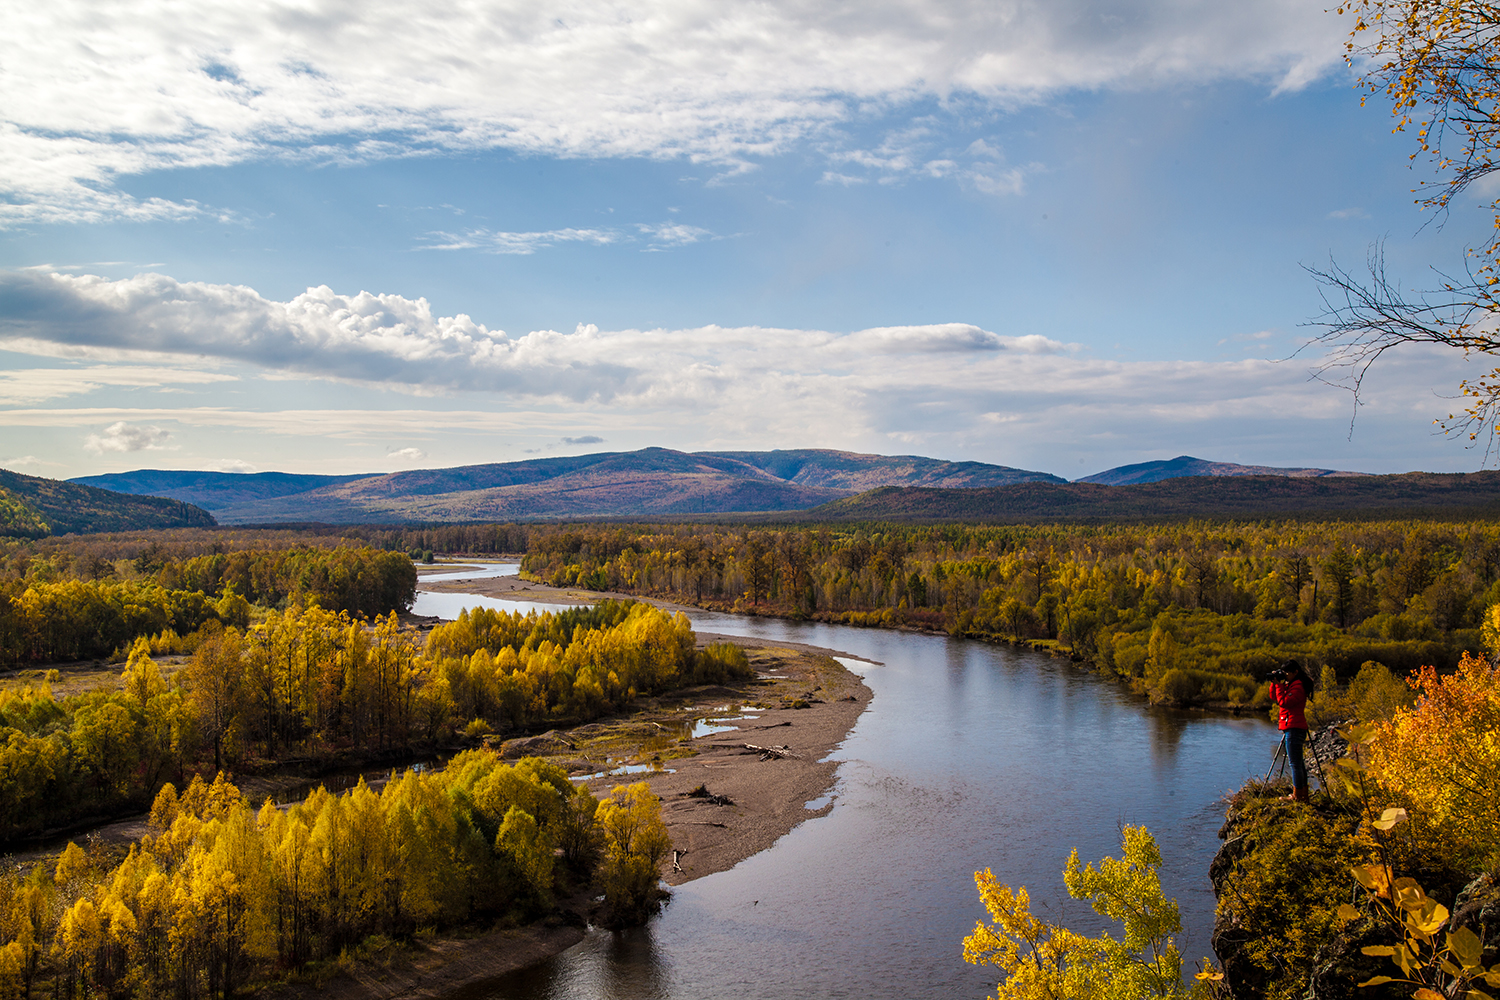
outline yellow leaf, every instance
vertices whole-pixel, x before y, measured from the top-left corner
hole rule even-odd
[[[1358,882],[1367,889],[1379,896],[1385,896],[1390,885],[1390,873],[1389,869],[1381,865],[1354,866],[1351,871]]]
[[[1414,1000],[1447,1000],[1442,994],[1425,987],[1420,987],[1413,994]]]
[[[1395,955],[1395,950],[1392,946],[1378,945],[1364,946],[1361,950],[1363,954],[1371,956],[1381,956],[1387,957]]]
[[[1482,959],[1483,945],[1477,934],[1467,927],[1462,927],[1447,936],[1448,949],[1465,969],[1473,969],[1478,968]]]
[[[1426,909],[1408,915],[1407,922],[1409,931],[1418,931],[1424,939],[1432,935],[1447,922],[1449,915],[1448,909],[1440,904],[1433,903],[1430,910]]]
[[[1338,918],[1342,921],[1346,922],[1357,918],[1359,914],[1358,910],[1352,905],[1347,903],[1342,903],[1338,908],[1336,912]]]

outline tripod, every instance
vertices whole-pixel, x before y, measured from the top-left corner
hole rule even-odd
[[[1281,738],[1273,755],[1273,760],[1262,783],[1269,782],[1274,771],[1278,778],[1284,774],[1289,763],[1286,749],[1287,737],[1284,730]],[[1314,762],[1321,787],[1326,791],[1328,787],[1321,763],[1321,758],[1318,752],[1316,738],[1310,735],[1304,745],[1311,749]],[[1278,762],[1281,767],[1278,771]]]

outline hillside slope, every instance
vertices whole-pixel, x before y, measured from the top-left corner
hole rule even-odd
[[[223,523],[326,522],[442,522],[581,517],[615,517],[793,511],[805,509],[879,485],[989,486],[1031,480],[1065,482],[1049,474],[970,462],[955,463],[915,456],[878,456],[823,450],[683,453],[660,447],[625,453],[609,453],[354,477],[281,476],[274,481],[230,474],[142,472],[89,478],[136,490],[153,489],[168,495],[199,497]],[[207,493],[223,484],[224,496],[210,499]]]
[[[1363,473],[1311,468],[1287,468],[1239,465],[1235,463],[1213,462],[1186,456],[1169,459],[1122,466],[1076,480],[1074,482],[1107,485],[1134,485],[1150,483],[1172,478],[1206,476],[1240,477],[1251,476],[1279,476],[1297,478],[1347,477],[1368,475]]]
[[[183,527],[212,527],[218,522],[207,511],[179,500],[120,493],[71,482],[28,476],[0,469],[0,489],[19,499],[44,522],[47,532],[17,530],[13,534],[24,536]]]
[[[1013,523],[1064,520],[1122,521],[1185,518],[1244,518],[1297,516],[1381,515],[1395,517],[1445,514],[1500,515],[1500,471],[1463,474],[1412,473],[1387,476],[1316,477],[1259,476],[1249,477],[1186,477],[1133,486],[1033,483],[973,490],[883,488],[826,504],[805,513],[808,519],[861,520],[975,520]]]
[[[233,504],[286,496],[367,477],[362,475],[326,476],[269,472],[248,474],[205,471],[137,470],[131,472],[72,478],[70,482],[127,494],[163,497],[185,501],[211,511]]]

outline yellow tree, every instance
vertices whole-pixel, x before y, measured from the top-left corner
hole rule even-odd
[[[609,797],[600,802],[596,815],[605,840],[604,856],[598,874],[613,921],[619,924],[639,923],[653,912],[665,896],[658,886],[660,862],[671,849],[671,842],[661,815],[660,801],[651,793],[649,784],[640,782],[627,786],[615,786]]]
[[[244,708],[243,691],[245,672],[242,635],[235,629],[229,628],[210,635],[201,641],[188,668],[190,701],[202,735],[213,744],[214,752],[214,767],[216,772],[224,767],[226,743],[232,744]]]
[[[1070,896],[1089,900],[1096,912],[1122,925],[1123,935],[1088,937],[1033,916],[1027,891],[1000,884],[989,869],[974,875],[981,898],[994,924],[980,923],[964,942],[964,958],[972,964],[996,966],[1003,974],[995,993],[998,1000],[1063,1000],[1078,997],[1118,1000],[1185,997],[1207,992],[1201,975],[1199,984],[1189,990],[1182,983],[1182,958],[1171,937],[1181,931],[1177,903],[1163,896],[1158,871],[1162,860],[1154,839],[1144,827],[1124,827],[1121,858],[1104,858],[1097,866],[1080,864],[1076,849],[1070,854],[1063,876]]]
[[[1414,708],[1398,710],[1393,717],[1377,726],[1370,745],[1369,772],[1382,787],[1412,808],[1413,818],[1456,853],[1465,849],[1473,856],[1455,861],[1488,867],[1500,861],[1500,819],[1495,806],[1500,799],[1500,669],[1477,657],[1465,655],[1456,673],[1440,676],[1432,666],[1422,667],[1412,682],[1422,695]]]

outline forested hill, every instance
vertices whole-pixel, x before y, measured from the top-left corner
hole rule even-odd
[[[1280,476],[1298,478],[1344,477],[1368,475],[1366,473],[1302,467],[1288,468],[1264,466],[1250,466],[1233,463],[1208,461],[1188,456],[1180,456],[1170,460],[1164,460],[1121,466],[1075,480],[1075,482],[1118,486],[1144,484],[1172,478],[1199,476]]]
[[[805,513],[809,519],[856,520],[976,520],[1011,523],[1054,521],[1138,521],[1190,518],[1233,518],[1286,517],[1500,515],[1500,471],[1463,474],[1410,473],[1401,475],[1297,478],[1284,476],[1185,477],[1132,486],[1112,486],[1082,483],[1028,483],[984,489],[934,489],[885,487],[822,505]]]
[[[368,477],[364,475],[312,475],[269,472],[247,474],[210,471],[137,470],[131,472],[74,478],[72,482],[123,493],[164,497],[185,501],[211,511],[234,504],[283,497]]]
[[[879,456],[816,449],[762,452],[685,453],[656,447],[642,450],[355,477],[331,477],[147,471],[88,478],[79,482],[190,500],[212,510],[220,522],[232,524],[313,521],[336,523],[458,522],[794,511],[801,510],[878,486],[986,487],[1035,480],[1064,483],[1051,474],[973,462],[951,462],[916,456]]]
[[[216,521],[207,511],[180,500],[120,493],[81,484],[24,475],[0,469],[0,536],[21,537],[42,537],[49,534],[85,533],[144,529],[215,526]]]

